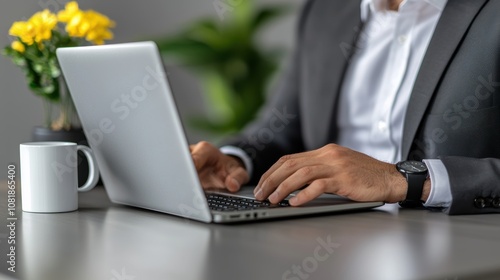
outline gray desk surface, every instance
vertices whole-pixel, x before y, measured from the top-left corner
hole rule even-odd
[[[500,279],[500,215],[452,216],[428,211],[399,209],[397,205],[387,205],[371,211],[233,225],[221,225],[205,224],[154,212],[111,204],[102,187],[80,195],[79,211],[61,214],[35,214],[21,212],[20,189],[17,189],[16,274],[6,270],[7,230],[5,224],[0,227],[2,275],[23,279],[91,279],[95,280],[214,279],[378,279],[386,280],[421,279]],[[7,224],[6,183],[1,184],[1,223]],[[320,245],[328,242],[335,243],[328,251]],[[299,268],[302,274],[293,274],[293,267]]]

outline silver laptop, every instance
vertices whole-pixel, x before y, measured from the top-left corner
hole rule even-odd
[[[190,154],[189,148],[157,47],[153,42],[139,42],[113,45],[66,48],[57,49],[57,56],[69,88],[88,141],[96,156],[105,188],[112,202],[153,210],[205,222],[223,223],[252,220],[371,208],[383,205],[383,202],[356,202],[334,195],[323,195],[306,205],[299,207],[286,206],[286,202],[279,205],[258,202],[253,199],[252,188],[246,188],[235,194],[207,192],[203,190]]]

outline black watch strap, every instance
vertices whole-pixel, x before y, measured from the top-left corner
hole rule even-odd
[[[425,181],[427,178],[427,174],[412,174],[408,173],[404,175],[406,175],[408,186],[407,195],[405,200],[399,203],[402,207],[422,207],[423,203],[421,200],[421,198]]]

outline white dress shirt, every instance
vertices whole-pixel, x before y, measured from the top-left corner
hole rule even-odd
[[[338,134],[337,144],[362,152],[379,160],[394,163],[403,159],[401,154],[403,127],[407,106],[419,69],[437,23],[448,0],[403,0],[397,12],[388,10],[388,0],[363,0],[361,4],[361,19],[364,25],[357,42],[353,56],[348,67],[339,98],[337,117]],[[449,207],[452,199],[448,175],[442,161],[435,160],[424,160],[428,167],[432,185],[429,197],[425,204],[426,207]],[[242,158],[248,170],[252,169],[250,159],[243,151],[235,147],[222,147],[223,152]]]

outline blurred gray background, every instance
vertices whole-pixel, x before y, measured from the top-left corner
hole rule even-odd
[[[105,1],[91,0],[80,0],[79,4],[81,9],[93,9],[106,15],[118,23],[114,31],[115,39],[107,43],[116,43],[145,40],[174,33],[188,23],[202,16],[219,17],[214,7],[214,0],[147,0],[137,1],[128,0],[124,1],[112,0]],[[19,153],[18,148],[20,143],[30,141],[32,128],[43,123],[43,107],[41,99],[36,97],[28,90],[23,74],[20,69],[13,65],[8,58],[0,56],[0,168],[0,180],[5,179],[7,164],[12,163],[19,164]],[[13,21],[26,20],[34,13],[45,8],[55,11],[62,9],[69,0],[0,0],[0,48],[10,44],[12,39],[7,33]],[[205,111],[202,90],[193,76],[180,66],[169,66],[167,70],[173,91],[176,98],[182,119]],[[273,46],[282,46],[289,50],[293,47],[294,31],[297,13],[304,0],[254,0],[258,5],[280,3],[287,3],[294,9],[290,14],[272,24],[262,35],[262,44]],[[210,140],[210,136],[188,129],[188,138],[191,143],[204,139]],[[230,3],[239,2],[232,0],[215,0]]]

